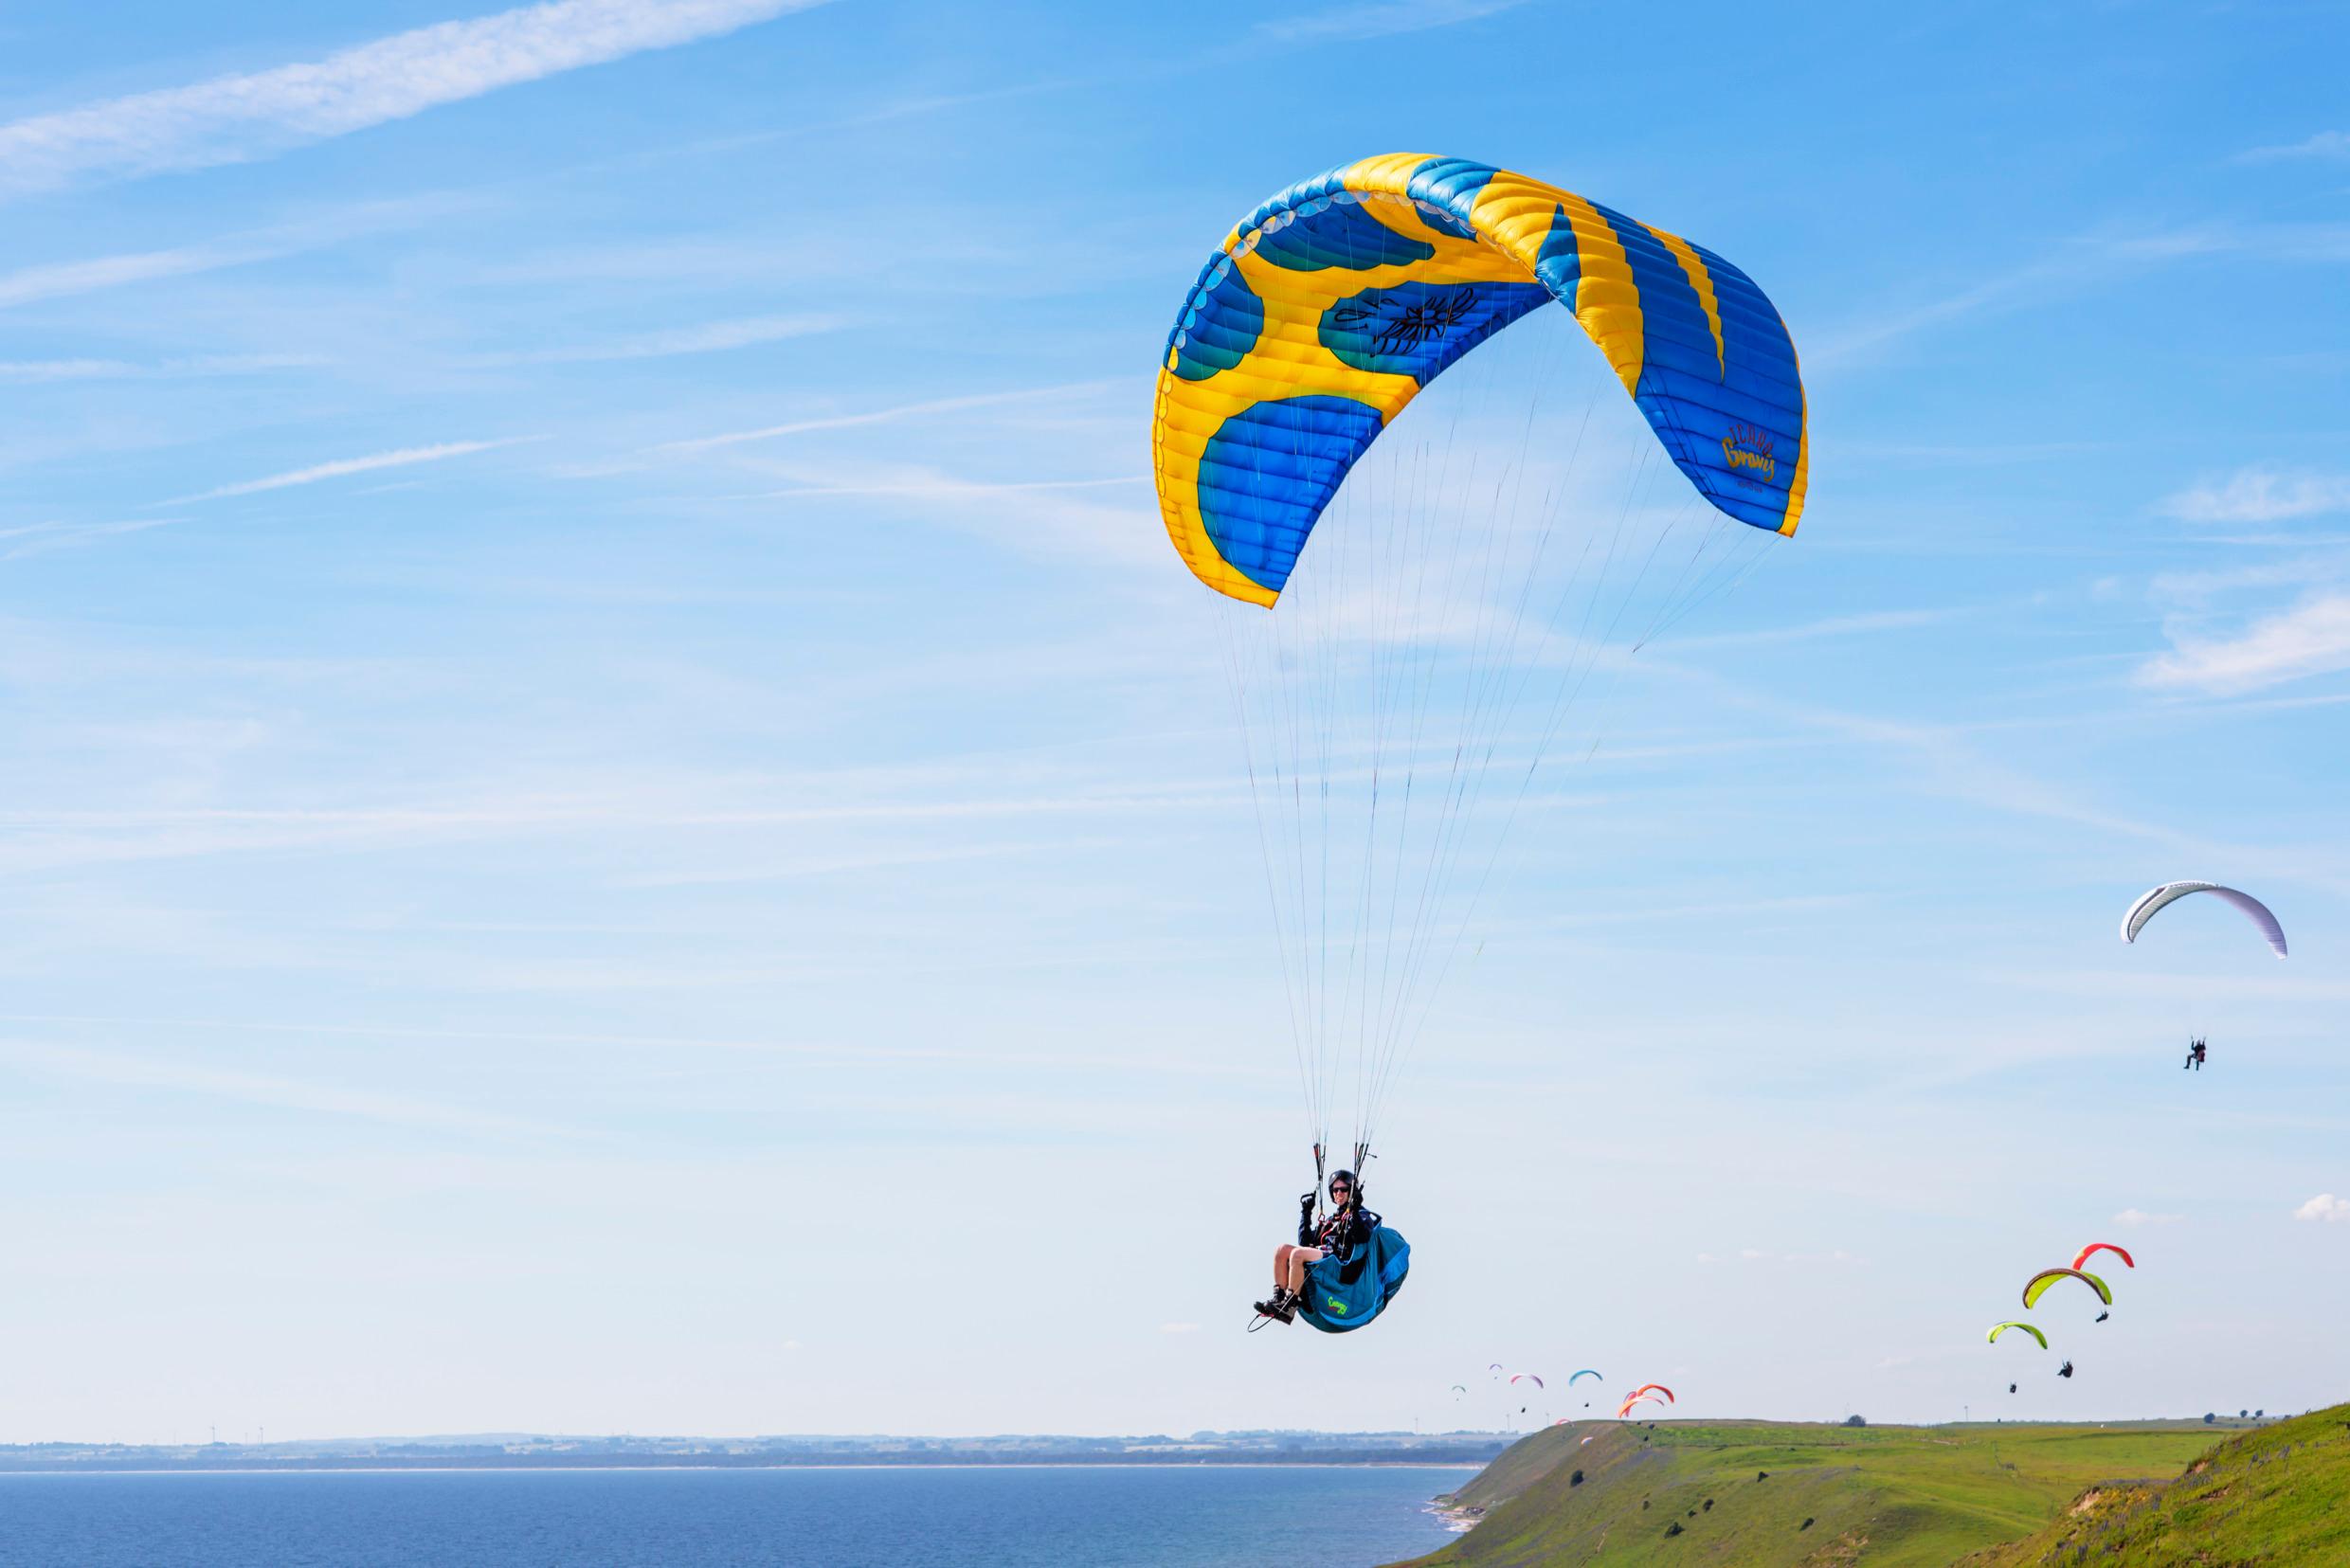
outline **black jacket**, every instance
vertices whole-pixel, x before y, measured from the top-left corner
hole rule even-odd
[[[1311,1211],[1302,1213],[1298,1232],[1298,1245],[1318,1248],[1341,1262],[1347,1261],[1356,1248],[1366,1242],[1372,1231],[1381,1224],[1378,1214],[1359,1209],[1334,1211],[1317,1226]]]

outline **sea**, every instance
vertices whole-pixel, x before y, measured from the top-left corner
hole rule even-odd
[[[1369,1568],[1441,1548],[1453,1536],[1430,1500],[1465,1483],[1473,1468],[1294,1466],[1040,1467],[0,1474],[0,1564],[104,1568]]]

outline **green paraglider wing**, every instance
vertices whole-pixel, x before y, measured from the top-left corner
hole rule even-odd
[[[2051,1269],[2040,1271],[2029,1280],[2023,1290],[2022,1301],[2027,1309],[2033,1308],[2049,1288],[2058,1280],[2069,1278],[2081,1280],[2094,1289],[2103,1303],[2110,1307],[2113,1301],[2112,1292],[2105,1281],[2095,1274],[2073,1269]]]
[[[1987,1333],[1987,1343],[1996,1343],[2007,1329],[2021,1329],[2040,1343],[2041,1348],[2047,1349],[2049,1343],[2045,1334],[2034,1325],[2018,1321],[2009,1321],[1994,1325]]]

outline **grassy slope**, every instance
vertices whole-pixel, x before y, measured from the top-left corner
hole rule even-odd
[[[1794,1568],[1842,1563],[1944,1568],[1974,1550],[2028,1536],[2095,1482],[2175,1474],[2213,1441],[2201,1423],[2149,1423],[2089,1427],[2023,1425],[1865,1429],[1757,1422],[1628,1424],[1589,1422],[1552,1428],[1515,1446],[1455,1498],[1459,1505],[1487,1509],[1476,1529],[1422,1563],[1514,1568],[1603,1560],[1610,1565],[1670,1562],[1722,1568]]]
[[[2350,1406],[2339,1406],[2240,1433],[2215,1446],[2174,1481],[2150,1485],[2101,1487],[2082,1496],[2054,1522],[2027,1539],[1965,1559],[1969,1568],[2035,1568],[2084,1561],[2108,1568],[2156,1568],[2350,1563]]]

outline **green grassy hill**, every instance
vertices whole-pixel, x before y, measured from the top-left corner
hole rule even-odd
[[[2152,1531],[2196,1502],[2163,1487],[2214,1445],[2214,1429],[2196,1421],[2070,1426],[2024,1424],[1858,1428],[1757,1422],[1578,1423],[1553,1428],[1515,1445],[1452,1499],[1458,1507],[1482,1511],[1481,1523],[1460,1541],[1420,1563],[1504,1568],[1539,1565],[1684,1563],[1717,1568],[1821,1568],[1834,1564],[2013,1568],[2075,1561],[2065,1528]],[[2129,1564],[2349,1563],[2350,1435],[2348,1408],[2244,1432],[2212,1451],[2212,1475],[2235,1475],[2219,1456],[2239,1453],[2251,1474],[2131,1558],[2086,1559]],[[2182,1530],[2209,1527],[2230,1497],[2245,1541],[2331,1541],[2311,1555],[2195,1555]],[[2043,1541],[2043,1556],[1974,1556],[1987,1548]],[[2317,1435],[2327,1424],[2344,1442],[2322,1448]],[[2305,1471],[2314,1477],[2306,1493],[2284,1483]],[[2094,1489],[2099,1495],[2084,1512],[2067,1513]],[[2293,1445],[2291,1458],[2254,1458]]]
[[[2251,1565],[2350,1564],[2350,1406],[2339,1406],[2237,1434],[2214,1447],[2168,1483],[2099,1487],[2081,1494],[2051,1523],[2022,1541],[1968,1557],[1965,1568],[2051,1568],[2086,1562],[2107,1568],[2167,1568],[2189,1564],[2209,1568],[2247,1568]]]

